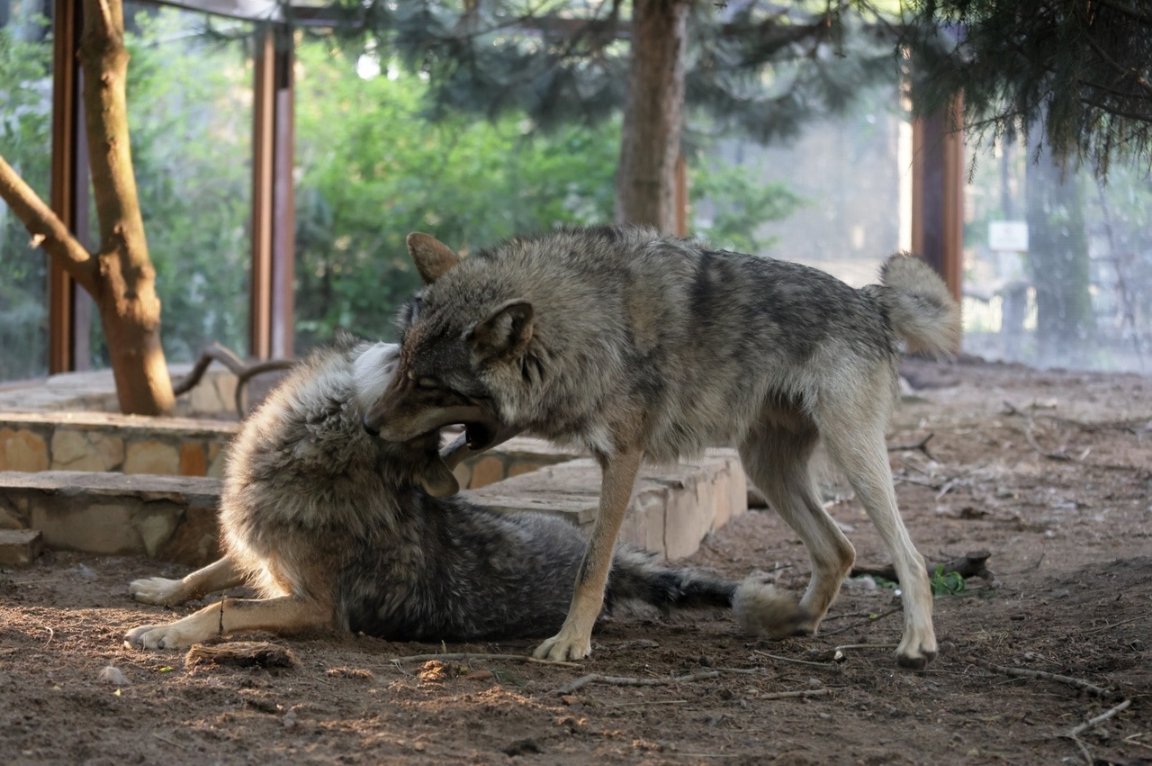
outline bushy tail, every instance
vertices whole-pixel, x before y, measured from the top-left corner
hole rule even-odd
[[[952,354],[959,350],[961,335],[960,309],[944,282],[930,266],[920,259],[907,254],[895,254],[886,261],[881,270],[881,284],[865,287],[885,308],[894,331],[908,342],[908,351],[929,353],[938,356]]]
[[[767,637],[781,637],[810,632],[810,618],[793,599],[777,592],[773,586],[754,577],[739,583],[689,567],[680,567],[658,562],[652,555],[625,548],[617,550],[610,576],[606,596],[606,606],[631,601],[646,603],[666,611],[670,609],[713,606],[731,608],[736,622],[749,634]]]

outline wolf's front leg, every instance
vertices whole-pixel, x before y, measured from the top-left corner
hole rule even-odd
[[[543,642],[532,654],[537,658],[558,661],[583,659],[591,654],[591,632],[602,608],[608,573],[611,566],[616,539],[624,515],[628,508],[643,453],[639,448],[614,456],[611,463],[602,459],[603,477],[598,516],[578,573],[573,597],[568,614],[559,633]]]
[[[195,571],[179,580],[157,577],[138,579],[129,584],[129,592],[135,599],[144,603],[167,606],[174,606],[214,592],[221,591],[241,584],[243,579],[230,556],[225,556],[209,565]]]
[[[174,622],[158,625],[145,625],[130,630],[125,636],[124,643],[129,648],[152,649],[182,648],[217,637],[239,632],[263,630],[281,634],[325,627],[332,622],[332,611],[313,601],[291,596],[269,599],[225,599]]]

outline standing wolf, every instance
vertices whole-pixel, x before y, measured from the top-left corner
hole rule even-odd
[[[340,338],[335,347],[316,352],[291,374],[247,421],[231,448],[220,509],[226,557],[179,580],[152,578],[133,581],[129,590],[142,602],[172,605],[245,582],[259,590],[259,599],[225,599],[172,623],[137,627],[126,635],[127,644],[148,649],[181,647],[226,634],[255,630],[288,632],[327,627],[361,632],[395,640],[473,640],[546,635],[560,627],[569,601],[564,589],[575,578],[586,540],[576,528],[563,520],[539,514],[505,514],[475,506],[460,498],[437,498],[455,491],[456,484],[438,451],[438,434],[428,433],[405,445],[372,438],[363,430],[364,405],[379,398],[392,376],[397,346]],[[770,587],[751,580],[740,586],[690,569],[660,565],[645,554],[621,548],[612,559],[609,601],[642,601],[661,607],[734,604],[739,617],[754,631],[774,602]],[[464,456],[466,451],[450,450],[450,460]]]
[[[807,464],[819,438],[846,476],[890,551],[903,591],[904,633],[896,654],[901,665],[921,668],[936,654],[931,592],[923,558],[916,550],[899,516],[883,434],[897,394],[897,338],[904,338],[912,349],[944,354],[959,342],[959,308],[930,267],[909,256],[894,256],[884,264],[880,284],[857,290],[818,270],[787,262],[714,250],[636,226],[567,230],[511,240],[464,260],[430,235],[411,234],[407,246],[427,287],[406,309],[399,368],[391,385],[369,412],[364,425],[395,441],[409,439],[453,422],[466,424],[471,442],[478,447],[497,424],[584,446],[597,458],[604,472],[599,512],[563,628],[536,649],[536,657],[574,660],[590,654],[590,634],[602,601],[612,550],[642,457],[665,462],[714,444],[736,443],[751,479],[807,545],[814,572],[800,604],[815,631],[854,562],[854,549],[820,504]]]

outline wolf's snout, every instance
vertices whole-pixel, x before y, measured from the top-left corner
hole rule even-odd
[[[370,435],[377,438],[380,434],[380,430],[373,422],[369,416],[365,415],[362,420],[362,425],[365,431]]]

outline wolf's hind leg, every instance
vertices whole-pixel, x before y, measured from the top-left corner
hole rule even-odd
[[[841,584],[850,571],[855,559],[854,548],[821,504],[810,474],[809,461],[817,440],[816,431],[808,425],[796,423],[794,428],[771,424],[764,424],[754,429],[740,447],[740,454],[745,468],[754,485],[763,492],[770,505],[798,535],[806,547],[812,566],[812,575],[799,607],[810,616],[809,630],[815,631],[837,594]]]
[[[234,633],[261,630],[282,634],[324,627],[332,623],[332,610],[312,601],[292,596],[285,596],[269,599],[236,599],[226,598],[219,602],[205,607],[177,621],[159,625],[146,625],[134,628],[125,635],[124,644],[130,648],[151,649],[182,648],[214,638]]]
[[[167,606],[172,606],[242,584],[243,578],[230,557],[226,556],[213,563],[195,571],[179,580],[158,577],[144,578],[133,581],[129,586],[129,592],[135,599],[144,603]]]
[[[867,404],[858,404],[854,410],[842,408],[824,414],[821,429],[830,456],[844,473],[888,549],[901,587],[905,631],[896,652],[899,665],[919,669],[925,667],[937,654],[937,644],[932,621],[933,597],[924,558],[916,549],[899,513],[887,452],[883,424],[854,413],[871,411]]]

